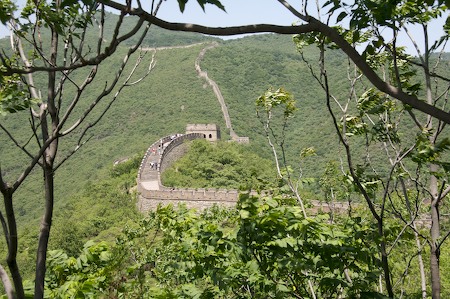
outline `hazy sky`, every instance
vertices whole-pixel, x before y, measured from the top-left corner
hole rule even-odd
[[[197,23],[202,25],[215,26],[239,25],[259,23],[267,23],[283,25],[289,25],[298,20],[280,4],[275,0],[220,0],[226,9],[226,13],[212,5],[206,5],[204,12],[195,0],[190,0],[186,5],[184,13],[180,13],[177,0],[165,0],[158,13],[158,17],[168,21],[179,22]],[[2,37],[9,34],[5,28],[1,28],[0,33]],[[149,3],[152,1],[148,0],[140,2],[144,3]],[[23,3],[25,0],[20,0],[16,3]],[[115,1],[121,2],[120,0]]]
[[[297,21],[296,17],[292,15],[289,11],[276,0],[220,0],[226,9],[226,13],[212,5],[205,5],[205,12],[202,11],[196,0],[190,0],[186,6],[184,13],[179,12],[178,4],[176,0],[165,0],[158,13],[158,17],[165,20],[175,22],[180,22],[195,23],[208,26],[219,27],[235,25],[241,25],[263,23],[282,25],[289,25]],[[442,25],[448,14],[440,21],[432,24],[430,38],[438,38],[442,33]],[[290,3],[300,10],[301,0],[291,0]],[[6,28],[0,28],[0,35],[2,37],[8,34]],[[407,38],[403,35],[400,42],[407,43]],[[415,33],[421,28],[412,28],[411,31]],[[143,3],[150,3],[150,0],[140,1]],[[309,1],[310,4],[315,5],[315,1]],[[450,52],[450,46],[445,49]],[[419,40],[418,44],[424,43]],[[322,4],[324,0],[319,0]],[[23,3],[24,0],[18,1]],[[315,12],[315,9],[310,10]]]
[[[167,21],[187,22],[218,27],[233,25],[242,25],[260,23],[266,23],[282,25],[289,25],[298,20],[289,11],[276,0],[222,0],[221,3],[225,6],[226,12],[223,11],[211,5],[205,5],[205,12],[202,10],[195,0],[191,0],[186,6],[184,13],[179,12],[177,1],[173,0],[168,0],[163,3],[157,16]],[[297,0],[293,2],[301,2]]]

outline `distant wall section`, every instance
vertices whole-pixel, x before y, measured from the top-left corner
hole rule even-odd
[[[189,133],[184,135],[178,134],[164,137],[151,145],[144,156],[138,174],[138,190],[139,194],[138,209],[142,212],[146,212],[150,210],[156,209],[159,204],[172,204],[176,205],[181,203],[185,204],[190,208],[204,209],[217,204],[228,207],[234,207],[238,199],[238,190],[210,189],[192,189],[188,188],[182,189],[169,188],[162,185],[160,177],[161,173],[168,168],[177,160],[185,154],[189,148],[189,141],[197,139],[205,139],[205,134],[209,131],[203,132]],[[159,167],[157,175],[159,190],[147,190],[141,182],[149,177],[148,172],[148,160],[153,148],[163,148],[158,163]]]

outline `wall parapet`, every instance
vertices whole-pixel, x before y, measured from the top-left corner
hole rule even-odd
[[[169,139],[167,140],[163,140],[168,137],[161,139],[162,144],[169,142],[171,142],[163,149],[159,162],[160,167],[159,170],[159,174],[165,170],[166,168],[170,167],[170,163],[166,163],[165,161],[169,160],[168,158],[175,148],[183,144],[187,141],[191,141],[197,139],[204,139],[204,138],[203,134],[199,133],[191,133],[182,135],[181,134],[169,136],[168,135]],[[171,158],[169,162],[173,162]],[[160,179],[160,186],[162,186]],[[180,157],[176,157],[174,158],[178,158]]]
[[[197,189],[187,188],[177,189],[163,186],[161,182],[161,173],[170,166],[176,160],[182,156],[187,148],[182,146],[186,144],[186,141],[191,141],[197,139],[204,139],[204,134],[200,133],[190,133],[188,134],[180,134],[168,135],[153,143],[146,152],[142,160],[139,170],[137,179],[139,196],[139,210],[143,212],[156,208],[159,203],[184,203],[191,207],[204,208],[212,206],[214,204],[220,204],[229,206],[233,206],[236,204],[239,194],[238,190],[214,189],[216,190],[199,188]],[[158,190],[152,190],[146,189],[142,183],[143,174],[149,166],[149,158],[156,148],[162,150],[159,156],[157,174]]]
[[[202,209],[210,207],[216,204],[229,207],[234,207],[236,204],[240,193],[236,190],[230,190],[220,189],[216,190],[202,189],[193,189],[189,188],[183,189],[175,189],[165,188],[162,190],[148,190],[143,188],[142,184],[138,184],[138,191],[140,195],[138,207],[141,212],[145,212],[156,209],[159,204],[185,204],[190,208],[195,208]]]

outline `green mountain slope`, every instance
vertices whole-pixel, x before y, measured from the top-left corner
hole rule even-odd
[[[332,130],[331,122],[326,109],[324,93],[312,77],[308,68],[302,61],[290,37],[273,35],[256,35],[237,40],[226,42],[222,46],[208,52],[202,66],[207,69],[210,77],[218,83],[226,100],[235,129],[240,135],[249,136],[258,149],[265,152],[265,156],[270,156],[267,144],[262,131],[262,126],[256,117],[255,108],[255,100],[270,87],[278,88],[282,87],[291,92],[297,100],[298,110],[288,129],[286,146],[288,150],[288,156],[291,165],[298,165],[301,148],[312,147],[316,148],[318,157],[305,161],[304,168],[309,170],[305,175],[319,175],[321,171],[314,166],[318,160],[327,160],[335,156],[335,151],[330,150],[338,145],[337,139]],[[346,59],[337,51],[333,68],[345,70]],[[306,52],[306,57],[313,62],[317,60],[315,49],[311,49]],[[341,83],[337,79],[336,86]]]
[[[211,90],[203,88],[204,81],[196,77],[194,62],[202,46],[189,48],[158,51],[155,56],[156,65],[153,71],[141,84],[123,92],[103,119],[87,136],[92,138],[56,172],[58,205],[64,205],[71,194],[84,186],[88,182],[104,176],[105,171],[115,160],[132,156],[139,152],[143,153],[150,144],[160,137],[177,132],[184,132],[186,123],[216,123],[224,127],[220,107]],[[39,217],[42,204],[41,172],[36,168],[32,177],[19,189],[16,205],[19,217],[36,221]],[[29,158],[15,146],[2,130],[0,134],[0,145],[2,173],[6,179],[13,179],[23,170]],[[83,103],[75,114],[79,116],[104,84],[112,79],[117,68],[126,50],[125,48],[118,50],[118,55],[107,61],[101,67],[96,79],[98,84],[91,86],[92,93],[83,99]],[[1,119],[2,124],[13,133],[19,143],[25,144],[31,136],[28,122],[29,114],[25,112],[6,116]],[[61,139],[60,158],[65,156],[76,147],[77,135]],[[95,121],[105,106],[112,98],[113,92],[90,117],[87,123]],[[146,72],[152,53],[148,53],[143,61],[143,65],[138,72]],[[70,100],[70,91],[65,94]]]
[[[156,50],[156,65],[149,75],[140,83],[124,90],[100,122],[88,132],[89,141],[56,172],[58,206],[66,205],[71,194],[84,187],[86,183],[105,177],[106,170],[115,160],[130,157],[137,153],[143,153],[149,145],[160,137],[178,132],[184,132],[186,123],[217,123],[225,131],[225,124],[220,106],[211,88],[195,73],[194,62],[204,45],[197,43],[214,41],[218,39],[192,34],[168,32],[155,27],[151,31],[144,44],[150,47],[166,47],[190,44],[199,44],[191,47]],[[293,43],[291,37],[266,34],[249,36],[241,39],[220,42],[218,47],[207,51],[201,65],[202,69],[207,71],[209,77],[218,83],[228,107],[234,130],[238,135],[250,137],[252,149],[263,157],[271,158],[270,150],[265,139],[261,124],[255,114],[255,100],[270,87],[283,87],[294,94],[299,109],[289,126],[286,145],[288,162],[298,169],[300,161],[304,177],[317,177],[321,175],[327,161],[334,160],[343,155],[326,109],[324,93],[311,76],[308,67],[304,64]],[[20,218],[36,221],[39,217],[42,201],[41,175],[38,168],[31,178],[21,187],[16,205]],[[0,136],[1,167],[4,176],[11,178],[21,172],[28,158],[8,138],[2,130]],[[96,85],[91,87],[76,115],[80,115],[105,83],[112,80],[126,50],[123,45],[116,55],[101,65]],[[328,65],[331,84],[336,96],[346,95],[345,84],[348,62],[339,51],[328,51],[330,58]],[[31,136],[28,124],[29,116],[27,112],[0,118],[0,122],[15,134],[18,141],[23,145]],[[77,136],[62,138],[61,158],[75,148]],[[148,50],[134,78],[146,72],[153,52]],[[306,147],[314,147],[318,155],[301,162],[300,151]],[[113,92],[90,117],[88,123],[96,120],[102,110],[112,99]],[[305,59],[317,65],[317,51],[312,48],[305,51]],[[108,14],[108,20],[114,21],[116,16]],[[87,70],[82,70],[79,75],[80,81]],[[108,26],[106,37],[111,33],[112,26]],[[68,90],[65,95],[69,99],[72,91]],[[136,54],[127,69],[132,67]],[[133,20],[126,23],[132,27]],[[45,81],[37,79],[37,84]],[[136,41],[130,40],[130,45]]]

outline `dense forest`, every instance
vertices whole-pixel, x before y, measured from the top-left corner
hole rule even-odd
[[[196,76],[193,64],[203,45],[197,45],[190,48],[178,48],[156,51],[156,65],[149,76],[135,88],[123,91],[120,99],[116,101],[106,117],[93,128],[89,142],[61,168],[55,179],[67,182],[63,190],[57,190],[66,196],[84,186],[84,182],[104,177],[109,164],[143,151],[158,138],[175,133],[183,133],[187,123],[217,123],[222,129],[224,139],[228,138],[220,106],[211,89],[206,87],[204,81]],[[249,136],[253,150],[262,157],[271,159],[271,154],[264,137],[262,125],[256,116],[255,100],[270,87],[284,87],[289,90],[297,97],[299,109],[289,126],[286,148],[293,167],[298,166],[301,148],[315,147],[317,156],[303,161],[305,176],[320,177],[323,167],[316,167],[318,162],[324,166],[339,150],[338,141],[330,126],[319,88],[308,74],[308,70],[300,61],[291,37],[271,35],[245,37],[235,41],[222,41],[217,49],[208,51],[202,64],[202,68],[208,71],[209,76],[218,82],[229,110],[234,130],[241,136]],[[15,174],[12,168],[20,157],[26,159],[4,135],[5,141],[0,144],[2,151],[6,156],[2,168],[6,176]],[[19,216],[28,219],[36,219],[40,212],[30,207],[31,203],[22,201],[18,203]],[[29,116],[23,112],[20,119],[17,115],[3,116],[6,127],[14,129]],[[32,183],[37,180],[31,180],[30,186],[19,190],[20,198],[26,198],[38,190],[39,186]],[[108,71],[118,61],[114,59],[110,59],[101,67],[99,76],[107,80]],[[65,152],[71,151],[75,140],[68,138],[61,143]],[[161,46],[178,46],[184,39],[178,39],[176,43],[170,42],[170,38],[161,38]],[[149,35],[164,36],[172,37],[171,33],[154,28]],[[190,37],[189,42],[200,43],[205,41],[205,37],[196,35],[198,39]],[[223,74],[227,74],[235,80],[229,83],[220,81]],[[346,64],[344,57],[337,55],[342,58],[336,65],[336,72]],[[321,132],[321,137],[310,133],[309,128],[315,127]],[[298,73],[303,86],[308,86],[305,93],[299,89]],[[268,47],[264,49],[262,45],[274,44],[280,44],[278,48]],[[335,145],[336,151],[329,151],[330,142]],[[245,73],[248,69],[261,74],[259,75]],[[314,111],[320,111],[316,117],[309,117]],[[145,59],[150,60],[151,52],[147,52]],[[19,138],[24,140],[28,137],[19,133]],[[65,204],[65,199],[56,204]],[[257,50],[260,55],[253,55]],[[72,175],[76,172],[80,177]],[[235,55],[240,52],[241,57]]]
[[[0,176],[4,205],[0,209],[4,237],[0,242],[0,252],[9,253],[0,265],[9,264],[8,274],[18,281],[10,254],[16,250],[24,294],[29,297],[42,292],[47,298],[423,298],[438,293],[444,298],[450,295],[450,252],[447,239],[450,227],[448,216],[449,135],[446,125],[373,88],[344,51],[321,35],[290,36],[271,34],[252,35],[233,40],[224,40],[199,34],[168,31],[152,26],[146,35],[137,18],[127,17],[125,22],[110,12],[102,16],[95,15],[108,24],[123,23],[120,32],[133,31],[134,36],[121,43],[99,46],[97,51],[114,52],[91,70],[75,65],[66,67],[66,59],[38,62],[27,102],[14,102],[26,94],[21,88],[28,80],[27,71],[9,76],[8,68],[2,69],[0,132]],[[229,210],[219,206],[199,211],[182,206],[162,206],[145,216],[137,211],[136,175],[143,156],[149,145],[164,136],[183,132],[187,123],[216,123],[222,128],[222,141],[212,144],[202,140],[190,143],[188,152],[161,175],[165,186],[172,187],[240,189],[237,207]],[[365,51],[364,56],[385,80],[399,85],[401,92],[420,98],[436,98],[434,105],[445,109],[448,98],[449,52],[429,56],[434,72],[421,76],[420,59],[401,52],[394,62],[379,49],[379,53]],[[199,65],[219,86],[228,108],[234,131],[240,136],[249,136],[250,145],[231,143],[220,106],[211,87],[196,72],[194,64],[201,50],[214,42],[217,46],[207,51]],[[52,226],[43,266],[42,290],[37,286],[42,237],[48,212],[49,197],[52,204],[50,222]],[[55,99],[55,109],[45,112],[48,102],[38,102],[35,86],[48,86],[39,90],[39,96]],[[114,41],[118,30],[106,25],[102,42]],[[21,177],[24,170],[28,178],[17,189],[5,183]],[[17,234],[9,220],[13,192]],[[83,41],[93,46],[97,41],[96,36],[88,31]],[[3,38],[0,43],[4,55],[9,55],[8,40]],[[43,26],[43,41],[52,40],[51,30]],[[96,56],[92,46],[80,64]],[[326,212],[316,208],[311,203],[319,201],[327,207]],[[2,59],[4,65],[16,67],[15,60]],[[346,209],[333,209],[335,202],[345,203]],[[55,134],[46,135],[47,119]],[[61,64],[63,71],[53,72],[53,65]],[[17,249],[10,245],[17,235],[19,240]],[[93,23],[88,19],[75,19],[85,25]],[[438,265],[438,288],[433,258]],[[359,35],[353,33],[352,43],[359,42]],[[47,50],[45,41],[37,52]],[[36,167],[25,168],[31,159]],[[46,84],[50,79],[60,84]],[[101,83],[88,85],[94,79]]]

